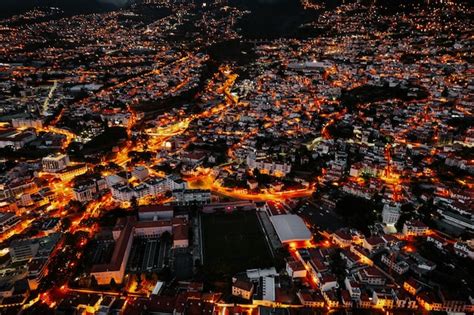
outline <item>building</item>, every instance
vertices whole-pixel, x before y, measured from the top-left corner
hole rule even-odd
[[[47,275],[48,271],[47,266],[49,262],[49,258],[34,258],[29,262],[28,267],[28,274],[27,279],[29,288],[33,291],[37,289],[41,281],[45,275]]]
[[[453,247],[456,254],[462,257],[467,257],[474,260],[474,249],[469,243],[465,242],[456,242]]]
[[[15,215],[14,213],[9,212],[7,213],[0,213],[0,233],[2,233],[6,232],[21,222],[21,218]]]
[[[474,231],[474,214],[472,213],[462,213],[459,211],[453,210],[439,209],[437,212],[440,214],[443,219],[443,221],[453,226],[470,231]]]
[[[371,236],[373,237],[364,238],[362,244],[362,246],[370,252],[372,252],[371,253],[380,249],[384,247],[385,243],[384,239],[378,236]]]
[[[338,297],[337,293],[335,289],[331,289],[333,290],[323,291],[322,294],[329,308],[338,308],[340,303]]]
[[[347,232],[343,230],[339,230],[331,234],[331,240],[338,246],[343,248],[351,246],[353,239],[353,237]]]
[[[43,171],[50,173],[57,173],[65,169],[66,169],[66,167],[70,165],[70,160],[68,155],[63,154],[60,154],[56,155],[50,155],[42,159],[42,165]]]
[[[330,273],[326,273],[319,276],[319,286],[322,292],[325,292],[329,290],[333,290],[338,288],[338,286],[337,279],[335,275]]]
[[[15,118],[13,119],[12,120],[12,126],[15,128],[21,128],[19,129],[26,128],[31,128],[40,129],[44,126],[42,120],[38,119],[30,118]]]
[[[418,309],[418,304],[415,298],[411,296],[407,293],[402,290],[397,290],[399,291],[393,291],[394,298],[395,300],[395,304],[396,308],[401,309],[409,309],[413,310]]]
[[[381,262],[385,264],[388,268],[394,271],[398,274],[401,275],[405,273],[409,270],[409,264],[405,261],[401,260],[399,255],[395,254],[396,253],[392,253],[389,255],[382,255],[381,260]]]
[[[147,205],[145,206],[140,206],[138,209],[138,214],[139,220],[143,221],[150,220],[154,221],[164,219],[169,219],[173,218],[174,214],[174,209],[172,206],[156,205]]]
[[[423,223],[421,221],[415,220],[411,220],[413,221],[408,221],[404,223],[402,233],[406,236],[421,236],[426,234],[429,230],[428,226],[427,226]]]
[[[431,234],[433,235],[430,235],[425,239],[429,242],[433,243],[437,248],[441,250],[445,248],[448,244],[448,240],[447,240],[444,238],[435,234]]]
[[[10,244],[9,251],[13,262],[29,260],[33,258],[33,257],[38,258],[48,257],[55,247],[60,237],[60,233],[53,233],[45,237],[29,239],[25,239],[15,240]]]
[[[301,261],[297,260],[290,260],[286,262],[286,270],[287,274],[293,278],[302,278],[306,277],[307,273],[307,271],[304,265]]]
[[[180,206],[189,205],[202,205],[209,204],[211,200],[211,194],[210,190],[200,189],[180,189],[172,191],[173,203]]]
[[[180,176],[175,174],[172,174],[165,177],[166,185],[169,191],[177,190],[184,190],[188,188],[187,185],[187,184]]]
[[[127,185],[125,184],[119,184],[112,185],[111,189],[112,197],[116,200],[124,202],[132,200],[135,196],[134,190]]]
[[[60,181],[69,181],[73,179],[75,177],[82,175],[86,173],[88,169],[87,164],[83,163],[80,163],[76,164],[70,165],[63,169],[53,174],[58,178],[62,180]]]
[[[325,300],[322,294],[319,290],[314,292],[304,291],[301,290],[297,292],[297,293],[300,303],[304,306],[312,308],[323,308],[325,304]]]
[[[252,282],[240,279],[238,279],[232,283],[232,295],[235,296],[240,297],[244,299],[249,300],[253,297],[252,296],[254,290],[254,286]]]
[[[383,290],[375,290],[373,291],[372,300],[375,308],[386,308],[391,309],[394,307],[395,303],[394,297],[391,292],[387,292]]]
[[[73,193],[74,199],[80,202],[87,202],[96,199],[100,194],[104,190],[108,189],[107,184],[105,179],[99,178],[95,178],[82,182],[73,188]]]
[[[248,168],[252,170],[257,168],[261,173],[274,175],[275,176],[283,176],[287,174],[291,171],[291,164],[277,162],[265,159],[266,158],[257,158],[254,153],[246,157],[246,161]]]
[[[276,300],[276,280],[275,276],[263,276],[258,279],[258,284],[256,289],[256,293],[254,294],[253,303],[257,305],[272,305]]]
[[[177,218],[169,220],[162,220],[148,221],[150,220],[139,221],[134,217],[126,217],[118,219],[112,233],[115,241],[115,245],[110,262],[103,264],[93,266],[90,274],[95,277],[99,285],[104,285],[109,284],[113,280],[117,283],[122,283],[125,274],[125,270],[129,257],[134,237],[151,238],[155,238],[160,237],[163,233],[167,232],[173,235],[173,247],[188,247],[188,224],[186,220]]]
[[[91,276],[95,277],[99,285],[110,284],[113,279],[117,284],[122,283],[125,274],[125,270],[128,260],[133,240],[133,233],[135,228],[132,220],[127,220],[124,227],[120,232],[117,239],[114,232],[115,245],[111,260],[110,262],[106,264],[94,265],[91,270]]]
[[[32,129],[22,130],[10,129],[0,130],[0,148],[4,148],[11,147],[15,149],[20,149],[30,142],[36,139],[36,132]]]
[[[148,177],[149,173],[148,169],[144,166],[136,166],[138,167],[134,167],[131,173],[134,178],[136,178],[141,181],[145,180]]]
[[[386,278],[377,268],[370,266],[369,267],[359,270],[356,274],[360,282],[360,283],[364,284],[373,285],[384,285],[386,281]]]
[[[172,232],[173,240],[173,248],[187,248],[189,245],[189,229],[188,225],[180,224],[173,224]]]
[[[282,215],[275,215],[270,217],[270,221],[274,227],[279,239],[282,244],[289,244],[297,242],[304,242],[312,240],[312,235],[311,231],[307,228],[304,222],[298,215],[290,214],[284,214]]]
[[[403,284],[403,289],[409,293],[410,294],[414,296],[422,290],[423,288],[422,284],[414,279],[412,278],[408,278]]]
[[[31,193],[36,191],[38,187],[33,179],[29,179],[27,180],[10,181],[5,183],[0,184],[0,200],[11,198],[16,198],[16,197],[27,193]]]
[[[394,226],[397,222],[400,217],[400,205],[398,204],[385,204],[383,208],[382,215],[382,222],[388,226]]]
[[[360,299],[361,295],[361,288],[359,282],[358,282],[352,277],[346,277],[344,281],[344,284],[346,289],[349,293],[351,297],[352,300],[356,301]]]
[[[236,200],[238,201],[222,202],[208,204],[203,206],[202,211],[204,213],[212,213],[222,211],[227,212],[238,211],[242,211],[253,210],[257,207],[255,203],[251,201],[241,200]]]

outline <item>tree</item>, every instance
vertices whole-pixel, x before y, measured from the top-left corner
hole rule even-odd
[[[134,210],[138,210],[139,205],[138,204],[138,200],[134,195],[131,200],[131,208]]]
[[[165,243],[169,243],[170,242],[172,238],[171,239],[171,234],[167,231],[166,231],[162,233],[160,237],[161,242]]]
[[[68,204],[68,206],[72,212],[82,212],[84,209],[84,207],[81,202],[80,202],[76,200],[71,200]]]
[[[70,219],[71,218],[66,217],[64,218],[63,218],[61,222],[62,228],[63,231],[67,231],[70,227],[72,223]]]
[[[112,290],[116,290],[118,286],[117,285],[116,280],[115,282],[115,278],[112,278],[110,282],[110,286]]]
[[[90,287],[93,289],[97,289],[99,285],[98,286],[98,282],[94,275],[92,275],[90,281],[91,279],[90,283]]]

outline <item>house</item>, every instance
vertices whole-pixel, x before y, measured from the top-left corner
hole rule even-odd
[[[372,301],[368,294],[364,292],[365,293],[362,293],[358,302],[357,305],[360,308],[367,309],[372,308],[373,304],[372,305]]]
[[[348,250],[342,250],[340,253],[341,258],[344,260],[347,268],[353,268],[362,263],[362,259],[359,256]]]
[[[319,290],[315,291],[316,292],[303,291],[299,290],[301,291],[296,292],[300,302],[303,306],[314,308],[323,308],[325,303],[325,300],[322,294]]]
[[[176,224],[178,225],[173,225],[172,231],[173,239],[173,248],[187,248],[189,245],[189,228],[187,224]]]
[[[345,287],[346,289],[349,293],[351,297],[351,299],[356,301],[360,299],[361,295],[361,290],[360,285],[354,278],[350,277],[346,277],[344,281]]]
[[[385,264],[388,268],[394,271],[398,274],[401,275],[405,273],[409,270],[409,264],[405,261],[400,258],[400,256],[395,253],[391,253],[388,255],[382,255],[381,260],[381,262]]]
[[[198,189],[183,189],[179,190],[173,190],[172,193],[173,199],[173,203],[177,205],[193,205],[197,204],[200,205],[209,204],[211,200],[211,194],[210,190]]]
[[[326,273],[319,277],[319,286],[323,292],[330,290],[332,290],[338,288],[337,278],[332,274]]]
[[[417,281],[413,278],[409,278],[403,283],[403,287],[405,291],[412,295],[415,295],[422,290],[423,287],[421,283]]]
[[[288,260],[286,264],[286,270],[289,276],[293,278],[302,278],[306,277],[307,273],[307,271],[305,267],[301,261],[297,260]]]
[[[349,247],[352,243],[352,235],[347,232],[343,230],[338,230],[331,235],[331,238],[334,243],[340,247]]]
[[[331,289],[333,290],[323,291],[322,293],[325,300],[329,308],[335,308],[339,307],[339,300],[337,296],[337,293],[335,289]]]
[[[379,308],[386,308],[390,309],[394,307],[395,303],[395,301],[391,292],[388,292],[384,290],[374,290],[372,296],[372,301],[374,305],[374,307]]]
[[[438,298],[434,292],[430,291],[423,291],[417,295],[416,299],[418,302],[425,310],[430,311],[441,311],[443,310],[442,305],[442,301]]]
[[[364,284],[375,285],[384,285],[386,281],[386,278],[377,268],[370,266],[369,267],[359,270],[356,274],[360,282]]]
[[[404,223],[402,233],[406,236],[421,236],[426,234],[429,230],[428,226],[425,225],[425,224],[420,221],[416,220],[411,220],[413,221],[408,221]]]
[[[448,241],[442,237],[434,234],[433,235],[429,235],[426,240],[429,242],[433,243],[437,248],[441,250],[445,248],[445,247],[448,243]]]
[[[352,245],[349,250],[352,253],[359,257],[360,261],[365,264],[369,265],[373,265],[373,261],[369,258],[370,254],[368,250],[361,246],[357,245]]]
[[[393,291],[393,293],[395,300],[395,307],[401,309],[409,309],[414,310],[418,308],[418,304],[415,298],[411,296],[406,292],[402,290],[397,290],[399,291]]]
[[[342,289],[341,292],[341,298],[342,306],[345,308],[351,308],[353,303],[351,296],[348,290]]]
[[[474,260],[474,249],[469,243],[465,242],[456,242],[453,247],[454,247],[454,250],[457,255],[462,257],[466,257],[470,258]]]
[[[372,237],[371,237],[364,239],[363,238],[362,246],[368,250],[369,252],[373,252],[381,248],[385,245],[385,241],[380,237],[376,236]]]
[[[232,295],[235,296],[240,297],[244,299],[249,300],[253,297],[252,296],[254,290],[254,286],[252,282],[246,280],[240,279],[238,279],[232,283]]]

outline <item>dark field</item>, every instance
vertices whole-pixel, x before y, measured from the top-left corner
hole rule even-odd
[[[204,267],[208,273],[216,275],[226,275],[231,276],[236,273],[247,269],[265,267],[271,266],[273,261],[267,246],[266,241],[256,216],[255,212],[235,212],[228,214],[215,214],[202,216],[202,226],[204,253]]]

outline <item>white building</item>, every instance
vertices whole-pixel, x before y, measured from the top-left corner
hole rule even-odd
[[[286,270],[287,274],[293,278],[305,278],[307,274],[307,271],[305,267],[301,261],[297,260],[291,260],[286,263]]]
[[[209,190],[195,189],[181,189],[177,190],[173,190],[172,193],[173,199],[173,203],[179,205],[206,204],[210,203],[211,199],[211,193]]]
[[[467,257],[474,260],[474,248],[471,246],[466,242],[456,242],[454,245],[454,250],[456,254],[462,257]]]
[[[131,201],[134,196],[134,191],[127,185],[117,184],[111,187],[111,189],[112,197],[117,200],[125,202],[126,201]]]
[[[269,174],[277,176],[283,176],[287,174],[291,171],[291,164],[283,163],[272,161],[267,160],[264,158],[256,158],[254,154],[252,154],[247,156],[246,161],[248,168],[252,170],[257,169],[262,173]]]
[[[170,191],[177,190],[183,190],[188,188],[186,182],[182,180],[180,176],[175,174],[172,174],[165,177],[166,183],[167,188],[168,186],[168,190],[172,190]]]
[[[406,236],[421,236],[426,234],[429,230],[428,226],[427,226],[423,223],[421,221],[413,220],[412,221],[408,221],[404,223],[402,233]]]
[[[59,172],[65,169],[69,164],[70,166],[70,160],[68,156],[64,154],[60,154],[58,155],[51,155],[43,158],[42,161],[42,165],[43,171],[51,173],[54,173]]]
[[[384,205],[382,213],[382,217],[383,223],[387,225],[388,226],[394,226],[397,222],[400,217],[400,206],[397,202],[397,204],[388,204],[388,203]]]
[[[385,264],[388,268],[394,271],[398,274],[401,275],[405,273],[409,270],[409,264],[406,262],[402,260],[398,259],[398,257],[394,254],[390,254],[392,255],[382,255],[381,260],[381,262]]]
[[[310,241],[312,238],[312,234],[306,226],[304,222],[298,215],[290,214],[286,214],[282,215],[275,215],[270,217],[270,220],[280,240],[284,244],[288,244],[294,242],[301,242]]]

